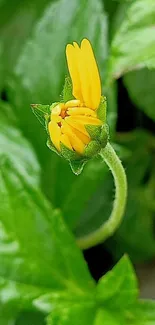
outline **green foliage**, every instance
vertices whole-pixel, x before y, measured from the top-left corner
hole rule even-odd
[[[134,271],[127,257],[124,257],[114,268],[111,272],[110,270],[106,275],[101,278],[98,284],[97,290],[98,290],[99,299],[103,302],[108,301],[109,305],[113,308],[115,309],[119,308],[120,304],[122,307],[127,308],[131,305],[136,302],[138,295],[138,286]]]
[[[112,253],[114,260],[118,260],[126,251],[135,263],[153,259],[155,255],[154,222],[155,210],[155,170],[154,166],[155,148],[155,137],[144,129],[126,133],[116,134],[118,85],[116,79],[123,75],[124,84],[135,106],[134,113],[135,125],[148,127],[143,121],[145,117],[142,112],[155,122],[155,94],[154,90],[155,46],[155,0],[128,0],[124,1],[106,0],[58,0],[54,1],[46,0],[16,0],[12,2],[0,0],[0,91],[2,100],[0,102],[0,324],[5,325],[103,325],[155,325],[155,302],[138,299],[137,280],[132,265],[126,256],[110,271],[100,279],[96,286],[82,255],[77,246],[71,230],[79,237],[96,229],[108,219],[114,197],[113,180],[108,170],[99,157],[88,162],[80,176],[74,176],[66,162],[46,147],[46,134],[31,111],[30,104],[37,102],[44,105],[45,111],[33,110],[45,126],[43,117],[49,112],[49,104],[53,102],[72,99],[71,84],[68,78],[65,57],[65,47],[68,42],[79,41],[86,36],[91,41],[99,67],[102,81],[102,93],[107,99],[107,122],[110,128],[110,135],[117,152],[121,155],[127,174],[129,188],[127,206],[123,223],[114,235],[104,245]],[[68,87],[61,93],[65,78]],[[74,161],[73,166],[74,170],[80,167]],[[122,100],[121,104],[125,112],[127,108]],[[125,123],[122,118],[122,130]]]
[[[34,311],[23,311],[25,312],[21,312],[18,316],[17,321],[16,319],[15,325],[44,325],[46,324],[45,317],[42,313],[37,311],[38,312]]]
[[[27,39],[31,33],[32,28],[47,4],[49,0],[40,1],[36,0],[32,1],[28,0],[24,0],[21,2],[18,0],[16,0],[8,5],[8,2],[4,0],[1,0],[0,5],[0,15],[1,19],[0,26],[0,69],[1,73],[0,78],[0,88],[2,88],[7,80],[10,76],[24,44]]]
[[[56,325],[60,324],[65,325],[72,324],[79,325],[90,324],[90,325],[94,324],[95,314],[96,310],[95,309],[94,304],[85,303],[85,304],[78,303],[76,304],[71,304],[70,307],[67,303],[67,307],[64,303],[63,305],[60,304],[53,312],[48,318],[47,324],[50,325]]]
[[[137,106],[140,109],[146,114],[153,120],[155,121],[155,99],[154,92],[155,78],[155,74],[154,70],[144,69],[141,70],[132,72],[131,72],[125,75],[124,78],[124,82],[126,86],[130,96],[133,101]]]
[[[38,301],[37,302],[38,307],[46,307],[48,312],[52,307],[52,312],[48,319],[48,324],[56,325],[59,324],[72,324],[83,325],[88,323],[91,325],[99,325],[103,324],[103,321],[110,325],[123,325],[132,324],[128,321],[131,321],[133,325],[139,318],[143,321],[143,325],[152,324],[148,322],[154,317],[154,302],[138,302],[137,297],[138,291],[136,278],[134,274],[133,269],[127,257],[124,257],[113,269],[102,278],[96,288],[96,294],[90,297],[88,296],[78,301],[76,297],[63,297],[63,300],[56,296],[51,295],[45,296]],[[122,310],[119,306],[123,306]]]
[[[134,315],[129,315],[129,321],[128,323],[132,325],[153,325],[154,323],[155,314],[154,301],[148,301],[142,300],[141,302],[137,304],[137,306],[134,311],[133,314]]]
[[[111,49],[111,53],[109,61],[109,77],[110,79],[119,77],[129,70],[134,70],[144,66],[155,68],[154,51],[155,53],[155,34],[153,25],[155,20],[155,4],[154,0],[137,0],[129,2],[127,8],[125,12],[124,18],[121,22],[112,40]]]

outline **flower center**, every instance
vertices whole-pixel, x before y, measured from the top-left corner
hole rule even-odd
[[[67,123],[67,120],[73,119],[73,120],[77,118],[83,120],[83,124],[85,120],[86,124],[90,124],[89,123],[89,121],[87,122],[87,120],[91,118],[93,122],[94,117],[96,120],[97,118],[97,116],[95,111],[90,108],[86,107],[85,106],[84,104],[79,101],[81,100],[71,100],[65,103],[60,103],[53,108],[51,114],[51,120],[56,122],[60,128],[61,127],[62,127],[63,122],[65,119]]]

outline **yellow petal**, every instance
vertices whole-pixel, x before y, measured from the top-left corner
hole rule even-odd
[[[63,133],[68,135],[69,139],[70,142],[74,150],[80,154],[82,154],[84,150],[85,145],[77,136],[73,131],[73,130],[65,121],[65,119],[62,124],[62,131]]]
[[[62,117],[58,115],[51,115],[51,121],[55,121],[57,123],[61,123],[62,121]]]
[[[73,127],[82,133],[88,136],[89,138],[89,135],[85,128],[83,124],[76,120],[76,117],[70,116],[71,117],[66,117],[65,120],[67,123],[69,125]]]
[[[51,114],[51,120],[56,122],[59,123],[61,122],[62,118],[60,115],[61,114],[61,110],[65,108],[65,105],[62,103],[61,103],[57,105],[52,109]]]
[[[88,125],[86,124],[91,125],[102,125],[102,121],[97,118],[93,117],[83,116],[77,115],[73,118],[75,118],[75,121],[81,123],[83,125]]]
[[[62,112],[60,111],[66,106],[62,103],[61,103],[57,105],[52,109],[51,114],[52,115],[58,115]]]
[[[95,110],[96,109],[98,108],[100,102],[101,94],[101,83],[98,69],[97,65],[92,48],[90,43],[87,39],[83,39],[82,43],[81,44],[81,50],[83,59],[85,66],[85,72],[87,69],[87,75],[89,87],[91,102],[91,107],[89,104],[88,106]]]
[[[88,144],[90,141],[90,137],[87,136],[76,129],[74,128],[72,128],[74,133],[75,133],[78,138],[85,144]]]
[[[57,149],[58,150],[60,151],[60,142],[61,130],[60,128],[55,121],[50,121],[48,125],[48,128],[51,140],[54,145]]]
[[[81,106],[79,105],[81,104],[80,100],[71,100],[67,102],[66,101],[65,106],[66,108],[75,107]]]
[[[80,100],[83,101],[81,90],[81,86],[79,72],[78,68],[77,55],[75,48],[70,44],[68,44],[66,48],[66,54],[68,67],[71,79],[72,79],[73,89],[73,95],[75,98]]]
[[[69,138],[66,134],[62,134],[60,138],[60,142],[61,142],[68,148],[72,150],[73,150],[73,149],[69,140]]]
[[[96,113],[91,109],[86,107],[72,107],[71,109],[70,107],[67,111],[67,114],[70,115],[83,115],[96,117]]]
[[[80,84],[81,86],[81,91],[83,99],[85,106],[90,107],[91,107],[91,86],[90,81],[88,68],[87,63],[86,64],[87,58],[85,57],[85,53],[75,44],[74,43],[75,48],[77,64],[78,69],[79,73]],[[90,70],[90,67],[89,68]]]

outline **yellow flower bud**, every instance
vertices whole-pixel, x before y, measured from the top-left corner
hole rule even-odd
[[[95,126],[102,125],[101,119],[99,120],[96,113],[92,109],[82,106],[81,105],[80,101],[75,100],[71,100],[66,103],[60,103],[54,107],[51,113],[51,119],[48,126],[50,137],[52,142],[59,152],[61,149],[61,143],[71,150],[75,150],[77,153],[82,154],[84,153],[85,147],[91,140],[90,136],[86,129],[86,125],[97,125]]]
[[[68,44],[66,48],[66,53],[68,68],[70,74],[70,78],[66,78],[65,85],[63,91],[63,98],[62,102],[53,103],[50,107],[50,105],[33,104],[32,108],[35,114],[46,129],[48,134],[47,144],[49,148],[68,160],[74,173],[79,174],[87,160],[100,152],[101,148],[105,147],[107,143],[109,134],[106,125],[106,98],[101,95],[101,85],[99,73],[95,57],[90,43],[87,39],[83,39],[80,46],[75,41],[73,44]]]
[[[83,155],[86,147],[92,139],[86,127],[91,125],[95,126],[99,126],[103,124],[97,115],[97,111],[101,98],[101,86],[99,74],[96,62],[91,45],[87,39],[83,39],[80,48],[77,43],[69,44],[67,45],[66,50],[67,61],[73,87],[73,94],[75,98],[64,103],[57,104],[51,111],[51,119],[48,126],[50,137],[53,144],[57,149],[59,151],[61,151],[61,143],[71,150],[76,151],[78,154]]]

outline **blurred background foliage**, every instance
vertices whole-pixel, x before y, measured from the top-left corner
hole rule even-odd
[[[107,168],[100,159],[96,158],[88,163],[80,176],[73,175],[68,164],[46,148],[46,135],[30,109],[30,103],[37,103],[48,104],[59,100],[67,70],[65,58],[65,47],[67,43],[75,40],[79,42],[83,37],[87,37],[92,43],[100,70],[103,94],[107,96],[108,104],[108,121],[110,128],[111,140],[125,167],[129,185],[129,193],[127,207],[123,223],[112,238],[95,250],[95,255],[99,252],[101,258],[105,251],[109,252],[114,262],[120,258],[125,251],[135,264],[155,260],[155,89],[155,17],[155,0],[149,0],[115,0],[54,0],[16,0],[12,2],[0,0],[0,92],[1,96],[0,107],[0,154],[4,159],[9,159],[23,181],[25,188],[32,185],[42,191],[42,196],[48,200],[54,208],[60,209],[67,224],[77,237],[94,230],[108,218],[114,197],[114,187],[112,178]],[[33,315],[28,314],[19,317],[16,325],[27,324]],[[10,171],[9,164],[5,163],[5,172]],[[38,315],[34,315],[34,319],[40,319]],[[5,213],[9,215],[6,208]]]

